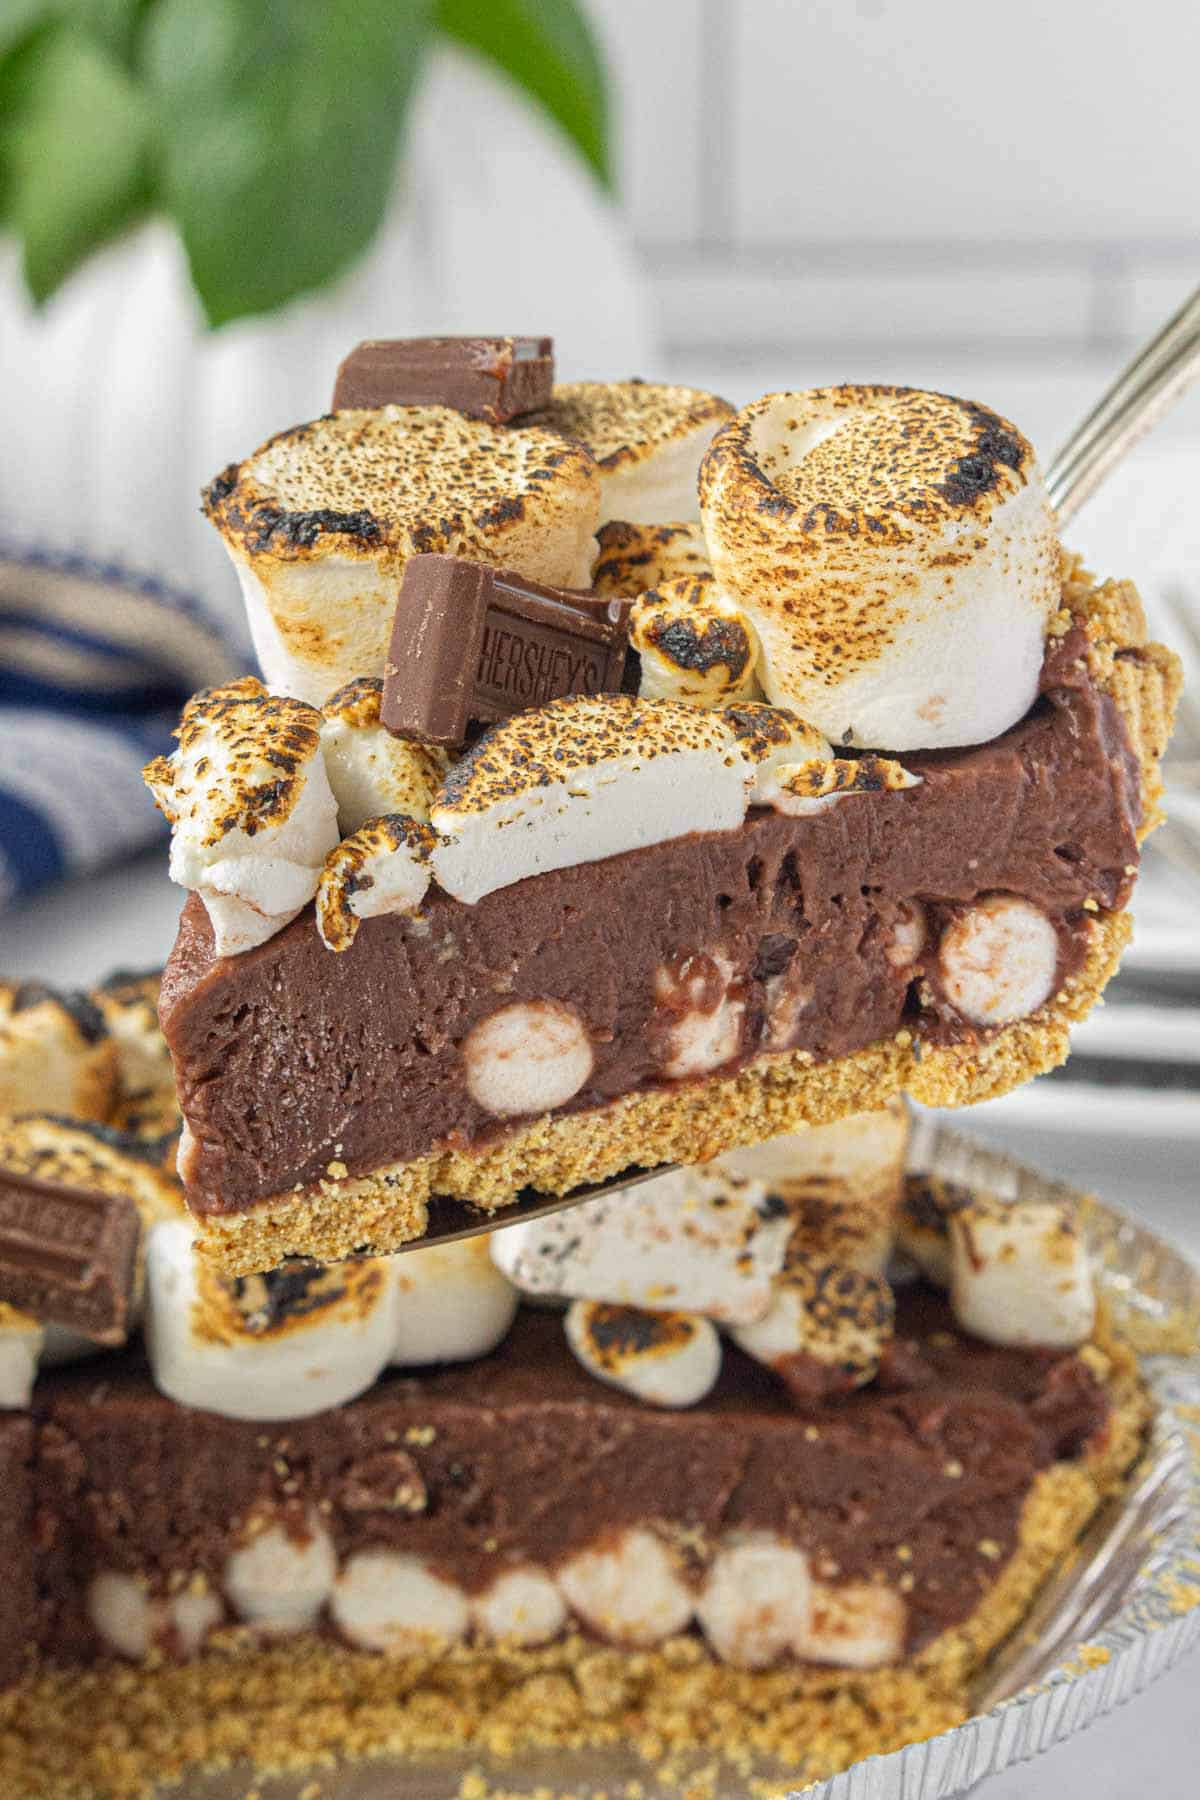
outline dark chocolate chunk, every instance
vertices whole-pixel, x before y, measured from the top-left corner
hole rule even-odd
[[[108,1345],[120,1344],[127,1335],[140,1230],[139,1212],[130,1197],[61,1185],[0,1169],[0,1299],[44,1321],[60,1324]]]
[[[382,722],[393,734],[450,747],[464,744],[472,723],[490,723],[566,695],[622,691],[630,602],[545,586],[519,575],[451,556],[428,554],[410,558],[405,567],[385,671],[381,712]]]
[[[333,410],[401,405],[444,405],[492,423],[504,423],[549,404],[554,384],[553,341],[549,338],[520,337],[460,337],[365,341],[357,345],[339,366],[332,402]]]

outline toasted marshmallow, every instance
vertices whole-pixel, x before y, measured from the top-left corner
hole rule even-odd
[[[599,524],[617,520],[640,524],[695,520],[699,515],[697,479],[702,457],[720,426],[733,416],[733,408],[714,395],[695,389],[632,380],[623,382],[586,381],[556,384],[550,406],[535,416],[536,421],[588,446],[599,468],[601,485]]]
[[[721,1167],[755,1179],[786,1209],[789,1222],[787,1261],[835,1261],[875,1277],[884,1274],[892,1247],[903,1186],[909,1117],[901,1101],[887,1108],[777,1138],[718,1158]]]
[[[397,913],[410,914],[417,912],[431,882],[430,859],[436,837],[431,827],[405,815],[394,814],[368,820],[328,854],[317,888],[315,909],[318,930],[327,948],[340,954],[353,944],[361,919]]]
[[[337,810],[321,756],[318,713],[297,701],[272,699],[254,678],[247,678],[197,695],[184,708],[175,753],[148,764],[144,777],[172,828],[170,874],[175,882],[201,895],[212,923],[217,954],[236,954],[268,939],[294,917],[315,893],[326,857],[338,841]]]
[[[990,741],[1022,717],[1035,698],[1049,621],[1060,605],[1059,550],[1055,521],[1030,445],[1010,424],[980,406],[942,395],[889,387],[845,387],[765,396],[745,409],[716,438],[700,470],[701,512],[716,579],[752,616],[763,648],[760,675],[767,697],[811,719],[833,743],[894,752]]]
[[[118,1055],[101,1012],[89,995],[53,989],[42,983],[0,981],[0,1115],[36,1111],[54,1112],[81,1119],[107,1120],[117,1096]]]
[[[166,1042],[158,1022],[157,1007],[161,970],[140,972],[114,971],[90,996],[100,1012],[113,1042],[118,1066],[119,1109],[128,1116],[138,1109],[152,1113],[166,1125],[176,1123],[178,1114],[172,1064]],[[117,1122],[128,1129],[125,1116]]]
[[[636,524],[626,521],[610,521],[597,534],[599,553],[592,574],[592,591],[604,597],[632,598],[675,579],[712,574],[707,548],[698,522],[687,520],[657,524]]]
[[[647,1528],[633,1527],[573,1555],[559,1567],[558,1585],[572,1611],[599,1635],[616,1644],[647,1648],[686,1629],[695,1611],[694,1597],[665,1543]]]
[[[765,1668],[778,1660],[810,1626],[812,1584],[807,1556],[800,1549],[768,1533],[749,1533],[730,1539],[715,1555],[697,1602],[697,1618],[712,1649],[726,1663],[750,1669]]]
[[[154,1380],[159,1389],[180,1403],[244,1420],[296,1420],[340,1405],[370,1388],[390,1361],[395,1336],[396,1296],[390,1265],[385,1259],[365,1259],[323,1268],[315,1264],[286,1265],[270,1274],[233,1279],[219,1274],[195,1255],[191,1221],[171,1220],[154,1227],[148,1241],[146,1343]]]
[[[43,1328],[35,1318],[0,1301],[0,1409],[24,1410],[29,1407],[44,1339]]]
[[[277,435],[245,462],[227,469],[206,490],[205,507],[237,568],[258,660],[269,687],[320,706],[335,689],[361,675],[382,676],[402,572],[409,556],[426,551],[459,555],[557,586],[587,585],[599,516],[600,477],[589,451],[551,431],[490,425],[441,406],[389,407],[340,412]]]
[[[401,1656],[435,1648],[464,1638],[471,1620],[468,1598],[457,1585],[436,1574],[419,1556],[380,1549],[361,1551],[352,1556],[338,1577],[331,1599],[331,1617],[344,1637],[357,1647]]]
[[[503,1573],[471,1601],[471,1622],[474,1631],[483,1641],[525,1647],[550,1642],[564,1630],[568,1617],[566,1605],[553,1580],[543,1571],[531,1566],[522,1566]]]
[[[478,1106],[499,1118],[545,1113],[567,1102],[583,1087],[592,1071],[594,1056],[586,1025],[572,1006],[551,999],[513,1003],[481,1019],[470,1031],[461,1049],[466,1088]]]
[[[417,821],[427,821],[431,804],[449,768],[449,758],[441,749],[392,736],[381,723],[382,679],[360,677],[333,693],[322,708],[321,745],[326,771],[337,805],[339,830],[345,838],[355,834],[367,820],[398,813]]]
[[[1064,1208],[1050,1201],[1003,1202],[980,1199],[949,1214],[952,1306],[959,1323],[972,1334],[996,1345],[1069,1349],[1084,1343],[1094,1329],[1096,1305],[1091,1263],[1082,1231]]]
[[[759,691],[755,670],[758,652],[754,629],[744,611],[719,591],[710,575],[677,577],[643,594],[635,601],[630,614],[630,644],[640,657],[639,693],[646,698],[678,701],[701,708],[723,706],[754,697]]]
[[[708,1319],[691,1313],[648,1311],[596,1301],[574,1300],[566,1313],[564,1324],[568,1344],[583,1367],[597,1379],[655,1405],[677,1409],[695,1405],[712,1390],[721,1369],[721,1346],[717,1331]]]
[[[864,1582],[852,1582],[835,1586],[813,1583],[808,1621],[793,1637],[792,1650],[802,1660],[856,1669],[871,1669],[899,1661],[904,1654],[908,1607],[899,1593],[887,1587]]]
[[[792,1222],[780,1210],[769,1205],[763,1184],[709,1165],[672,1170],[641,1185],[633,1193],[587,1201],[568,1210],[518,1223],[491,1234],[491,1257],[521,1292],[536,1295],[554,1294],[609,1303],[616,1307],[683,1310],[733,1324],[761,1318],[771,1304],[773,1279],[782,1266]]]
[[[1056,987],[1059,955],[1058,935],[1052,922],[1038,906],[1009,894],[997,893],[985,897],[953,918],[943,931],[937,949],[937,968],[943,994],[965,1019],[984,1028],[1002,1026],[1033,1013],[1048,1000]]]
[[[313,1510],[296,1526],[261,1516],[251,1520],[242,1542],[230,1553],[223,1571],[223,1588],[240,1617],[265,1635],[291,1635],[313,1627],[333,1593],[338,1566],[333,1543]]]
[[[668,1079],[686,1079],[710,1073],[734,1060],[742,1046],[745,1003],[743,985],[730,961],[720,953],[700,952],[657,968],[654,988],[655,1010],[650,1022],[649,1035],[660,1073]]]
[[[396,1289],[395,1326],[391,1362],[400,1366],[418,1366],[431,1363],[469,1361],[488,1355],[506,1336],[518,1311],[517,1291],[493,1263],[486,1238],[477,1237],[409,1251],[392,1259],[393,1281]]]
[[[430,817],[442,840],[433,850],[433,873],[444,890],[468,904],[528,876],[592,861],[695,832],[733,829],[741,823],[746,807],[744,764],[721,717],[676,704],[607,694],[563,698],[498,724],[452,769]]]
[[[905,1182],[897,1220],[896,1243],[898,1249],[913,1262],[928,1281],[942,1289],[949,1289],[952,1277],[949,1220],[951,1214],[974,1202],[972,1191],[933,1175],[909,1176]]]
[[[179,1218],[183,1213],[183,1199],[178,1183],[159,1165],[103,1125],[42,1115],[25,1115],[19,1118],[0,1120],[0,1167],[58,1184],[128,1196],[138,1208],[144,1231],[160,1219]]]
[[[824,810],[851,797],[883,791],[901,791],[920,785],[922,778],[905,770],[896,761],[872,755],[854,759],[818,759],[776,766],[772,772],[773,789],[770,802],[776,810],[788,816],[804,816]]]
[[[785,708],[753,702],[744,702],[724,709],[721,717],[733,733],[748,771],[748,804],[753,805],[772,805],[779,792],[778,772],[782,767],[832,760],[832,748],[820,733]]]
[[[759,1362],[771,1367],[803,1398],[818,1398],[860,1387],[874,1378],[883,1352],[893,1334],[894,1303],[890,1288],[882,1279],[836,1263],[796,1260],[790,1263],[776,1280],[773,1304],[761,1321],[734,1329],[732,1335],[740,1347]]]

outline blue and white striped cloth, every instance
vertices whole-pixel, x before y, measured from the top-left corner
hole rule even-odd
[[[139,777],[145,760],[168,749],[181,706],[191,693],[247,666],[246,651],[196,597],[174,591],[164,582],[74,555],[48,553],[0,541],[0,907],[47,883],[112,862],[154,842],[166,829]]]

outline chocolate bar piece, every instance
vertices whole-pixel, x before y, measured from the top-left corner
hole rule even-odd
[[[126,1196],[73,1187],[0,1170],[0,1299],[43,1320],[71,1328],[106,1345],[121,1344],[127,1334],[140,1230],[139,1214],[133,1201]]]
[[[403,340],[368,340],[358,344],[339,366],[331,409],[374,408],[389,405],[444,405],[491,423],[506,423],[517,416],[544,408],[551,399],[554,382],[553,341],[544,337],[447,337]]]
[[[428,554],[410,558],[405,568],[384,675],[381,721],[393,734],[449,747],[462,745],[471,723],[489,723],[567,695],[621,691],[625,668],[629,602],[545,586],[517,574],[446,555]]]

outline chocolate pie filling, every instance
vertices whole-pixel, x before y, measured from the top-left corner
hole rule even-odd
[[[394,1548],[419,1555],[467,1590],[480,1590],[505,1566],[531,1562],[545,1569],[621,1527],[650,1524],[701,1556],[729,1530],[776,1531],[806,1550],[820,1579],[899,1582],[908,1596],[908,1652],[970,1614],[1016,1544],[1021,1507],[1039,1470],[1097,1444],[1109,1413],[1108,1397],[1081,1360],[1070,1353],[992,1348],[961,1335],[943,1298],[917,1287],[899,1295],[895,1364],[872,1387],[835,1404],[797,1406],[770,1374],[729,1345],[718,1385],[702,1406],[682,1412],[651,1409],[597,1384],[570,1356],[557,1315],[524,1308],[504,1345],[480,1363],[387,1380],[357,1401],[312,1419],[275,1426],[241,1423],[176,1405],[155,1391],[136,1356],[51,1376],[38,1387],[34,1484],[39,1533],[13,1545],[6,1606],[21,1607],[22,1571],[33,1559],[42,1600],[42,1650],[60,1659],[87,1660],[99,1652],[84,1603],[87,1584],[102,1569],[143,1575],[154,1592],[171,1591],[171,1576],[204,1574],[217,1589],[240,1523],[267,1515],[302,1523],[315,1506],[341,1560],[364,1548]]]
[[[1047,652],[1040,697],[1027,718],[997,740],[974,748],[904,756],[919,786],[849,797],[802,818],[755,807],[739,830],[697,835],[533,877],[466,905],[432,889],[418,918],[367,918],[346,953],[333,954],[320,942],[311,907],[267,943],[234,958],[217,958],[202,901],[189,898],[162,987],[161,1014],[193,1143],[184,1168],[190,1206],[198,1213],[236,1213],[271,1195],[316,1184],[334,1159],[352,1176],[449,1146],[470,1147],[506,1128],[471,1098],[461,1048],[476,1022],[513,1002],[556,1000],[582,1017],[595,1055],[590,1076],[563,1111],[591,1108],[664,1080],[662,1065],[678,995],[701,994],[722,960],[732,971],[728,995],[737,1005],[738,1048],[722,1074],[767,1051],[805,1049],[823,1063],[890,1036],[903,1024],[932,1042],[973,1036],[941,992],[930,950],[954,910],[999,890],[1042,907],[1058,932],[1060,980],[1082,964],[1089,910],[1124,905],[1138,859],[1139,773],[1120,714],[1086,669],[1083,632],[1076,626]],[[928,924],[925,959],[906,963],[896,946],[916,908]]]

